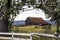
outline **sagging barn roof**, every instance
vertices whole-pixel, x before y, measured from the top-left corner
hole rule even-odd
[[[33,17],[29,17],[25,20],[25,24],[28,25],[50,25],[50,24],[46,22],[41,18]]]

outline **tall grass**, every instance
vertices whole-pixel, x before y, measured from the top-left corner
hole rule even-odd
[[[12,31],[22,33],[47,33],[45,32],[50,33],[55,33],[56,31],[56,26],[51,26],[51,30],[45,28],[48,28],[45,26],[37,26],[31,25],[33,26],[13,26],[11,29]]]

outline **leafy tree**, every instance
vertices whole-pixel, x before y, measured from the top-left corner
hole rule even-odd
[[[60,1],[58,0],[46,0],[41,3],[36,5],[37,8],[40,8],[45,11],[46,14],[48,14],[48,19],[50,16],[52,20],[56,20],[57,26],[57,33],[59,33],[59,29],[60,21],[59,22],[60,18],[59,19],[60,15]],[[38,5],[38,6],[37,7],[37,5]]]
[[[17,14],[19,14],[19,9],[24,5],[20,2],[18,1],[20,0],[14,1],[16,0],[0,0],[0,32],[8,32],[9,31],[9,27],[11,27],[13,21]]]

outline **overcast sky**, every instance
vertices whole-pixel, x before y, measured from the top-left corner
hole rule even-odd
[[[15,21],[24,20],[28,19],[26,18],[29,17],[35,17],[44,18],[42,19],[46,20],[46,17],[44,12],[40,9],[33,9],[33,7],[29,8],[26,6],[22,7],[25,8],[24,11],[19,11],[19,14],[16,16]]]

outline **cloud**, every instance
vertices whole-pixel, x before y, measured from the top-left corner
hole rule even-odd
[[[45,21],[45,13],[40,9],[34,9],[31,7],[32,8],[28,8],[23,11],[20,10],[18,15],[16,16],[15,21],[18,20],[26,20],[27,17],[39,17],[44,19]]]

